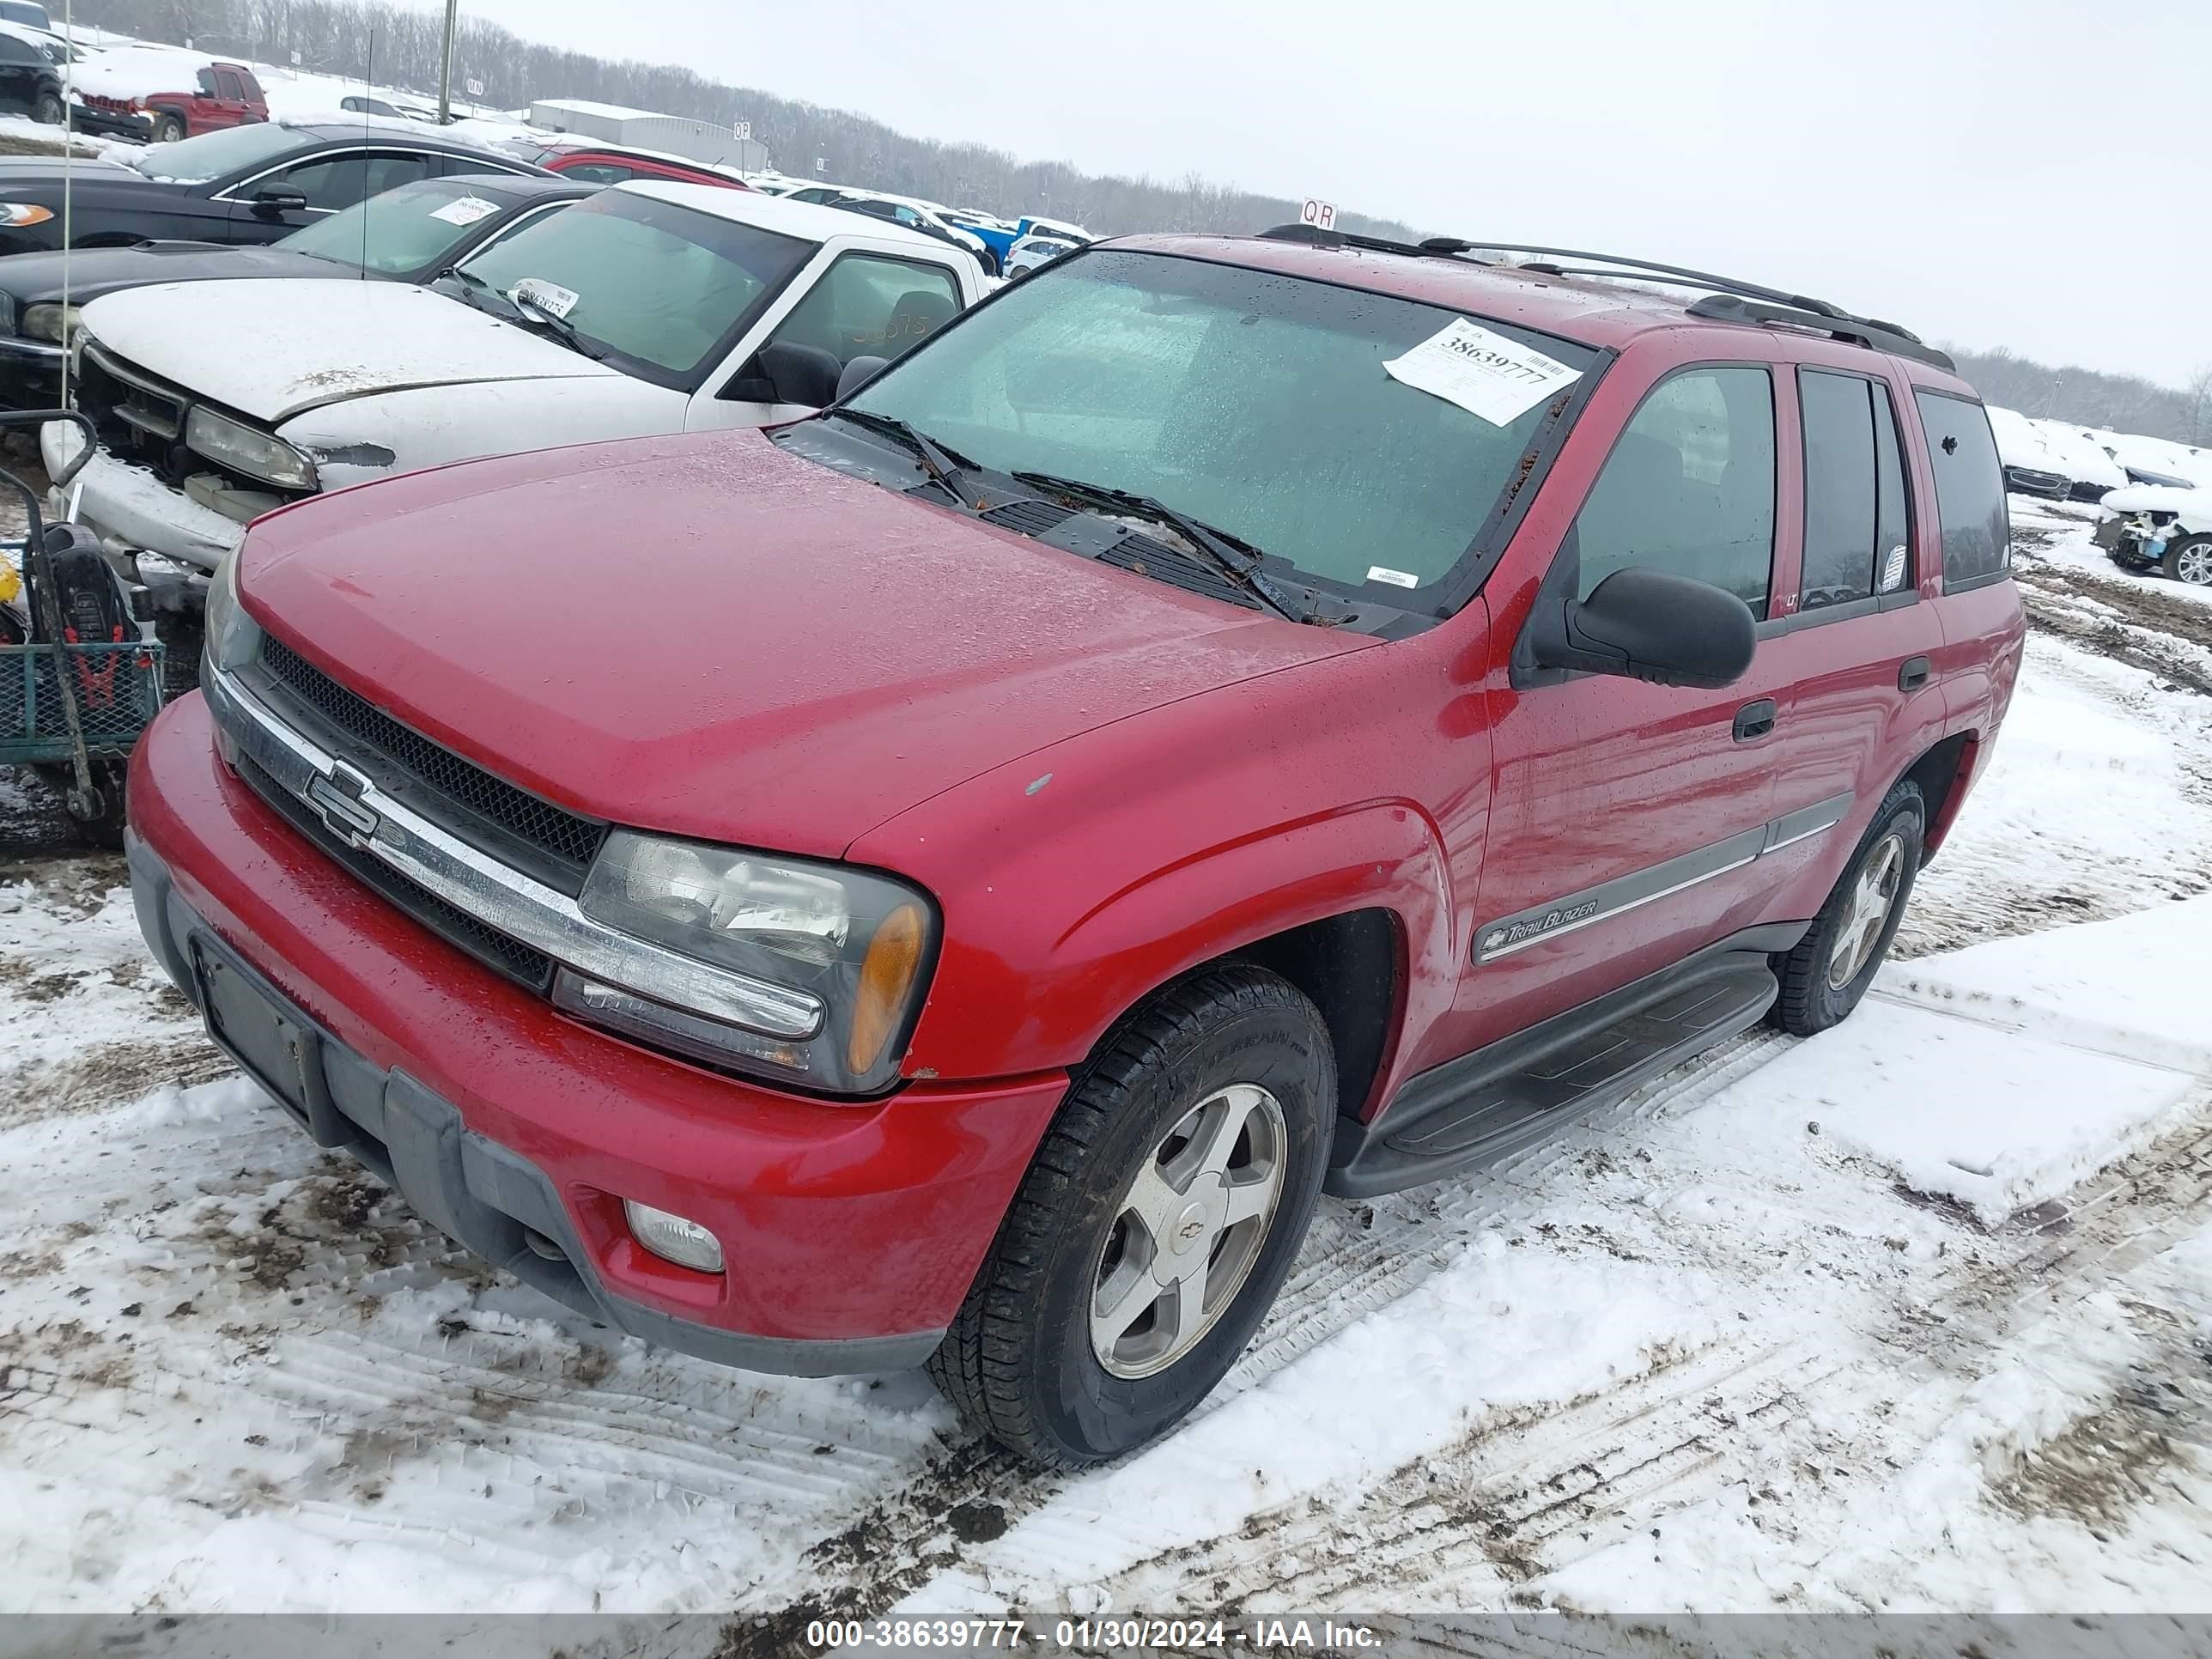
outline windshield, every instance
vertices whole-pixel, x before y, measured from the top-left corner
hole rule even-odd
[[[854,408],[901,419],[981,468],[1057,475],[1151,497],[1238,538],[1311,576],[1381,594],[1437,583],[1457,566],[1527,453],[1554,398],[1544,398],[1501,425],[1394,377],[1383,366],[1453,325],[1459,313],[1383,295],[1166,255],[1091,251],[1015,285],[883,373],[851,402]],[[1591,349],[1486,319],[1479,325],[1580,372],[1596,361]]]
[[[313,142],[307,134],[272,123],[262,122],[216,131],[173,143],[150,146],[133,159],[133,164],[147,176],[163,181],[186,184],[204,184],[237,171],[274,161]]]
[[[482,223],[505,210],[500,203],[476,193],[466,179],[422,180],[392,190],[321,219],[280,240],[284,249],[388,275],[407,273],[442,264],[455,247],[472,240],[484,228]]]
[[[512,301],[520,284],[534,307],[564,319],[582,337],[612,353],[630,373],[659,384],[689,390],[817,245],[625,190],[613,190],[554,215],[491,245],[464,263],[463,270]]]

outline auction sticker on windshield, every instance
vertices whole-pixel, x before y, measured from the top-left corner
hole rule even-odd
[[[1578,378],[1581,373],[1530,348],[1460,317],[1436,334],[1382,365],[1396,380],[1443,398],[1496,425],[1504,427]]]
[[[498,211],[497,204],[471,196],[465,196],[433,210],[428,216],[459,227],[467,227]]]
[[[508,297],[518,305],[523,305],[558,319],[565,319],[581,298],[576,292],[540,279],[526,277],[518,282],[509,291]]]

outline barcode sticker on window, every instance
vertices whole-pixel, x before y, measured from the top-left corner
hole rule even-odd
[[[1455,404],[1495,425],[1504,427],[1580,377],[1580,372],[1491,330],[1460,317],[1399,357],[1383,362],[1383,368],[1396,380]]]
[[[467,227],[499,211],[496,204],[472,196],[464,196],[432,211],[429,216],[459,227]]]
[[[1407,588],[1419,586],[1419,578],[1413,574],[1382,567],[1370,567],[1366,574],[1366,580]]]

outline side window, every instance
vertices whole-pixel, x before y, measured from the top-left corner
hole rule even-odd
[[[243,86],[237,74],[234,71],[217,70],[216,76],[217,94],[222,99],[243,101],[246,96]]]
[[[432,175],[434,158],[417,153],[356,153],[299,165],[278,175],[283,182],[295,185],[306,194],[309,209],[327,211],[339,210],[404,184]]]
[[[0,35],[0,62],[20,64],[33,64],[42,61],[40,56],[27,43],[12,35]]]
[[[955,315],[959,308],[958,292],[951,274],[943,267],[869,254],[850,253],[839,258],[776,330],[772,341],[802,343],[830,350],[842,365],[861,355],[896,357]]]
[[[211,98],[216,95],[216,86],[214,73],[211,68],[204,67],[197,71],[195,82],[196,89],[199,95]]]
[[[1935,476],[1947,588],[2002,574],[2009,566],[2009,525],[2001,467],[1989,422],[1981,404],[1963,398],[1920,389],[1915,395]]]
[[[1651,392],[1617,441],[1575,523],[1581,568],[1578,596],[1586,599],[1604,579],[1620,569],[1640,565],[1694,577],[1736,594],[1760,617],[1766,616],[1773,545],[1775,446],[1771,380],[1765,368],[1711,368],[1681,371]]]
[[[1901,457],[1887,388],[1860,377],[1804,369],[1798,372],[1804,448],[1805,500],[1802,609],[1810,611],[1899,591],[1907,586],[1910,563]]]

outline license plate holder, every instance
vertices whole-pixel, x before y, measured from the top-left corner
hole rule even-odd
[[[278,1005],[252,978],[203,939],[194,936],[189,945],[206,1024],[211,1038],[256,1081],[307,1126],[314,1129],[313,1079],[319,1064],[317,1036]]]

